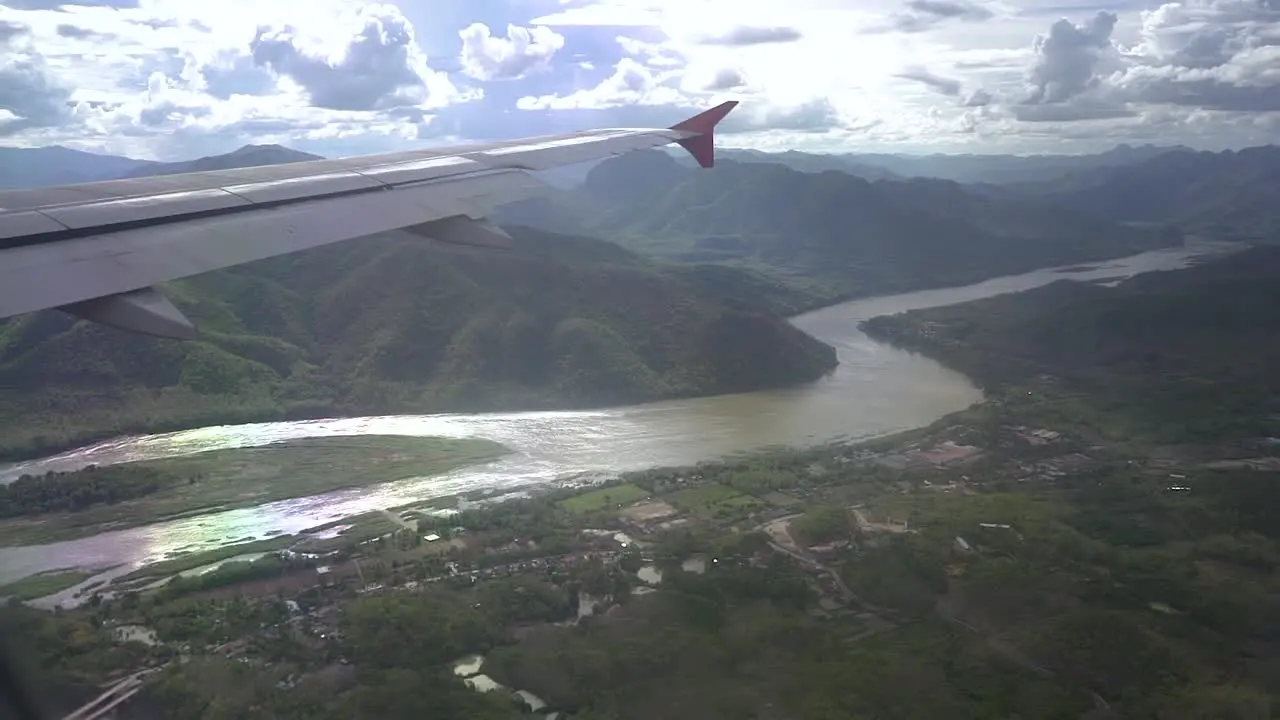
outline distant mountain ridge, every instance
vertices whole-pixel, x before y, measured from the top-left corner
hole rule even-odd
[[[1265,242],[1280,242],[1280,146],[1263,146],[1216,153],[1185,149],[1162,154],[1124,167],[1083,170],[1049,182],[1025,185],[1017,190],[1023,196],[1038,197],[1100,217],[1123,221],[1171,224],[1218,239],[1234,239]]]
[[[884,165],[871,162],[863,162],[859,156],[842,154],[821,154],[796,151],[769,152],[741,149],[725,149],[718,151],[719,158],[744,163],[767,163],[778,164],[800,172],[816,173],[828,171],[842,172],[871,180],[886,179],[903,179],[905,176],[888,168]]]
[[[1100,170],[1135,164],[1167,153],[1188,150],[1183,146],[1159,146],[1148,144],[1136,146],[1122,144],[1101,153],[1070,155],[1038,154],[1034,155],[947,154],[913,155],[851,153],[838,156],[850,162],[881,168],[901,177],[930,177],[968,183],[1006,184],[1048,181],[1080,170]]]
[[[872,180],[931,177],[965,183],[1001,184],[1049,181],[1077,171],[1127,166],[1171,152],[1190,151],[1185,146],[1121,145],[1100,153],[1073,155],[1028,155],[950,154],[913,155],[881,153],[815,153],[791,150],[774,152],[724,147],[718,150],[718,157],[741,162],[780,164],[801,172],[839,171]],[[316,159],[320,157],[276,145],[247,145],[228,153],[190,160],[160,163],[115,156],[89,153],[56,146],[44,148],[0,148],[0,189],[45,186],[150,174],[155,175]],[[559,187],[580,186],[594,163],[547,171],[546,177]],[[693,166],[687,156],[672,154],[682,164]],[[39,159],[39,172],[30,172],[32,158]]]
[[[974,282],[990,277],[1048,266],[1109,258],[1178,243],[1179,236],[1155,229],[1127,227],[1107,219],[1095,219],[1039,198],[1001,198],[974,191],[955,182],[923,178],[872,181],[838,171],[800,172],[780,164],[721,161],[713,172],[691,171],[662,152],[639,152],[608,160],[592,169],[583,188],[509,206],[499,214],[499,219],[557,231],[608,237],[633,250],[680,261],[743,264],[782,275],[816,282],[838,296],[860,296]]]
[[[149,161],[85,152],[58,146],[37,148],[10,148],[0,147],[0,190],[16,189],[88,182],[118,178],[153,164]]]
[[[193,160],[165,163],[152,163],[127,171],[119,177],[125,178],[144,177],[262,166],[324,159],[320,156],[285,148],[277,144],[259,145],[249,144],[229,153],[198,158]]]

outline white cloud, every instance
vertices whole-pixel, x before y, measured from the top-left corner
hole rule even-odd
[[[459,33],[462,40],[461,65],[463,73],[475,79],[487,81],[519,79],[539,70],[546,69],[557,52],[564,47],[565,37],[544,26],[526,28],[513,25],[508,25],[506,38],[492,36],[489,27],[482,23],[474,23]]]
[[[684,99],[677,89],[666,84],[674,75],[657,72],[630,58],[623,58],[616,66],[612,75],[593,87],[573,92],[566,95],[547,95],[521,98],[516,105],[521,109],[607,109],[633,105],[680,105]]]
[[[341,19],[344,32],[330,25],[310,32],[291,24],[259,27],[249,45],[253,66],[266,69],[295,83],[305,91],[313,106],[332,110],[367,111],[409,107],[430,108],[444,106],[457,97],[457,91],[446,77],[428,66],[425,54],[416,42],[412,26],[393,5],[371,5],[358,8]]]
[[[386,150],[427,139],[508,136],[604,125],[667,125],[724,98],[744,101],[724,127],[723,143],[758,147],[839,150],[1087,151],[1123,142],[1187,143],[1218,147],[1280,139],[1280,8],[1274,0],[1113,0],[966,0],[453,0],[370,2],[359,0],[226,0],[208,6],[183,0],[78,0],[67,6],[53,0],[0,0],[0,143],[31,145],[53,143],[165,159],[226,151],[246,142],[280,142],[331,155]],[[448,33],[431,24],[436,17],[452,18]]]

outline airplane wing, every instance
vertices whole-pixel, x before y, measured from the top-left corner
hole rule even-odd
[[[154,286],[162,282],[398,228],[421,226],[420,232],[445,242],[480,245],[510,238],[484,218],[498,206],[545,192],[549,187],[529,173],[673,143],[683,146],[704,168],[714,165],[714,128],[738,103],[729,101],[667,129],[604,129],[494,143],[356,157],[0,192],[0,318],[54,307],[89,320],[135,332],[181,339],[193,338],[196,329]]]

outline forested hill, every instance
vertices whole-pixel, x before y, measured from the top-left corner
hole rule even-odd
[[[747,264],[786,276],[807,278],[840,295],[857,296],[962,284],[1042,267],[1122,256],[1181,241],[1180,235],[1151,228],[1134,228],[1057,207],[1044,200],[991,197],[950,181],[925,179],[871,181],[836,171],[805,173],[778,164],[719,162],[713,172],[686,168],[665,153],[650,151],[610,159],[593,168],[583,188],[514,205],[503,211],[502,218],[551,230],[579,232],[609,238],[637,251],[684,261]]]
[[[992,388],[1030,382],[1047,374],[1071,388],[1105,400],[1116,435],[1131,439],[1151,437],[1162,442],[1207,442],[1216,438],[1280,434],[1280,377],[1275,373],[1280,357],[1280,247],[1259,247],[1184,270],[1140,275],[1113,288],[1065,281],[1022,293],[868,320],[863,327],[872,335],[932,354]],[[1128,418],[1128,425],[1118,425],[1113,417]]]
[[[813,305],[814,298],[761,277],[730,269],[659,265],[604,242],[515,228],[516,250],[496,251],[441,245],[406,231],[367,238],[175,282],[165,291],[202,330],[202,339],[186,343],[146,338],[71,319],[52,310],[0,322],[0,431],[6,455],[49,449],[93,436],[145,429],[319,414],[482,410],[602,405],[766,388],[815,379],[835,366],[835,350],[792,327],[783,315]]]

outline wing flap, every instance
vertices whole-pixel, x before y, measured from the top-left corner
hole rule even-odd
[[[484,166],[469,158],[454,156],[446,156],[365,167],[358,170],[361,174],[386,185],[400,185],[427,181],[458,174],[483,170]]]
[[[84,301],[58,308],[80,318],[129,331],[173,339],[193,339],[196,335],[195,327],[169,299],[152,287]]]
[[[421,225],[403,228],[407,231],[430,238],[442,243],[492,249],[511,249],[514,245],[514,239],[500,227],[485,219],[475,219],[464,216],[454,216]]]
[[[387,185],[357,172],[348,171],[296,177],[283,180],[267,181],[227,186],[224,191],[246,200],[253,204],[267,204],[301,200],[317,199],[326,196],[383,188]]]
[[[62,226],[60,230],[86,230],[127,223],[134,223],[185,215],[190,215],[230,209],[252,205],[248,200],[218,188],[121,198],[41,209],[40,213],[52,219]]]

